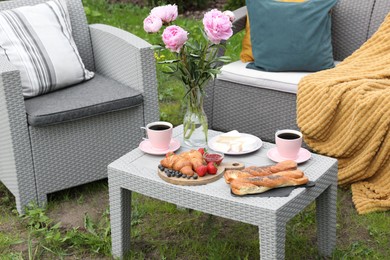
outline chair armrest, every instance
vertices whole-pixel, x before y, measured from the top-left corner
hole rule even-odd
[[[33,164],[25,108],[20,77],[20,72],[4,56],[0,56],[0,170],[0,179],[5,185],[15,196],[17,210],[21,213],[23,212],[22,205],[27,205],[29,201],[37,201]]]
[[[144,108],[145,123],[155,121],[159,119],[156,71],[156,64],[153,50],[150,49],[151,45],[144,40],[124,30],[107,25],[99,24],[89,25],[95,62],[96,72],[103,75],[111,78],[140,91],[143,93],[145,110]]]
[[[234,15],[235,15],[235,19],[233,23],[233,35],[239,32],[244,29],[245,29],[247,16],[247,10],[246,6],[244,6],[240,8],[233,11]]]
[[[26,127],[26,112],[25,108],[21,82],[20,73],[14,65],[10,63],[8,59],[4,56],[0,56],[0,114],[1,122],[14,122],[20,117],[25,129]]]

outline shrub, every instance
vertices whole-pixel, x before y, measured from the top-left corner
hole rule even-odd
[[[109,0],[110,3],[132,3],[136,5],[144,7],[145,6],[152,8],[158,6],[166,4],[175,4],[179,7],[179,12],[182,13],[191,10],[202,10],[207,8],[209,4],[209,0],[195,0],[191,1],[185,0]]]
[[[225,10],[235,10],[243,6],[245,6],[245,0],[227,0],[227,2],[225,6],[224,7]]]

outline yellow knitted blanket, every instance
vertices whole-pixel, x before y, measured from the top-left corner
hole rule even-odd
[[[341,186],[351,184],[353,202],[359,214],[377,211],[385,211],[390,209],[390,136],[389,132],[390,122],[390,15],[388,15],[376,33],[354,53],[334,68],[312,74],[303,78],[299,83],[297,98],[297,122],[304,136],[305,142],[316,152],[337,158],[339,163],[338,181]]]

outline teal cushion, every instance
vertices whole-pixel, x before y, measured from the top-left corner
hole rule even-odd
[[[254,64],[249,64],[247,68],[255,68],[267,71],[317,71],[334,67],[331,39],[331,15],[330,10],[336,4],[337,0],[308,0],[304,2],[285,2],[274,0],[247,0],[247,6],[251,29],[251,41],[254,59]]]

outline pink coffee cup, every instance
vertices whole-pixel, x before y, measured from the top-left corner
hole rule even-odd
[[[289,129],[286,129],[282,130],[278,130],[275,134],[275,141],[279,155],[287,159],[291,159],[292,160],[296,159],[300,150],[302,143],[302,133],[298,131]]]
[[[173,126],[171,123],[162,121],[157,121],[147,124],[146,127],[141,127],[141,128],[146,130],[148,138],[148,139],[145,140],[149,140],[153,148],[157,149],[158,150],[165,150],[169,149],[169,147],[172,137]]]

